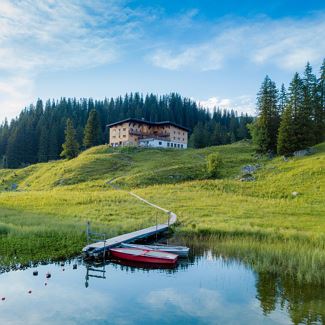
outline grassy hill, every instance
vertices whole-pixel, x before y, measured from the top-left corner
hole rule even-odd
[[[310,156],[290,159],[286,162],[279,158],[271,160],[256,157],[252,146],[247,141],[231,145],[201,149],[171,150],[131,148],[113,149],[102,146],[90,149],[72,161],[59,161],[35,165],[19,170],[0,170],[0,253],[4,263],[9,263],[14,255],[19,260],[28,260],[32,255],[38,259],[65,256],[79,252],[85,241],[85,220],[91,220],[96,229],[113,235],[152,224],[157,215],[161,221],[165,216],[131,197],[126,192],[114,190],[107,182],[111,182],[125,189],[131,189],[149,200],[177,213],[180,224],[175,229],[176,235],[185,241],[202,237],[218,250],[254,263],[258,269],[286,272],[308,280],[325,282],[325,275],[318,271],[325,268],[325,206],[324,202],[325,184],[325,143],[316,147],[316,153]],[[219,180],[206,179],[205,162],[207,154],[219,152],[223,159]],[[257,164],[261,166],[254,174],[255,182],[240,182],[241,167],[248,164]]]

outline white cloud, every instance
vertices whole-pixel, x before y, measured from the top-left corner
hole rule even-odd
[[[255,102],[253,98],[251,96],[247,95],[244,95],[236,97],[229,99],[231,98],[225,98],[213,97],[209,98],[206,100],[198,100],[197,102],[200,106],[208,109],[212,112],[214,108],[227,109],[232,109],[240,114],[241,113],[246,113],[252,115],[256,114],[255,113]]]
[[[178,49],[170,50],[163,47],[152,53],[149,57],[149,61],[156,66],[172,70],[188,69],[205,70],[217,70],[223,67],[227,61],[232,59],[243,60],[257,64],[265,64],[270,63],[282,69],[293,71],[302,68],[307,61],[316,62],[321,61],[325,52],[325,14],[302,19],[290,19],[272,20],[265,17],[256,20],[234,21],[226,21],[210,28],[215,30],[214,35],[207,41],[191,44],[186,46],[182,45]]]
[[[1,0],[0,11],[0,72],[4,73],[5,79],[0,80],[0,120],[7,116],[11,117],[15,116],[18,110],[29,104],[29,100],[34,97],[33,83],[38,74],[43,71],[65,69],[81,69],[93,67],[116,61],[120,58],[124,43],[132,39],[136,39],[141,33],[140,21],[145,19],[145,12],[139,12],[124,6],[124,2],[117,0],[104,1],[100,0],[88,0],[81,2],[77,0],[23,0],[19,1]]]
[[[214,318],[218,311],[223,307],[221,303],[221,298],[217,292],[202,288],[197,290],[194,296],[187,295],[179,292],[172,288],[166,288],[164,289],[150,292],[145,299],[146,304],[153,307],[157,309],[165,309],[170,304],[178,309],[187,315],[201,318],[205,318],[207,317]]]
[[[0,123],[1,121],[1,117],[6,117],[10,118],[14,117],[19,114],[22,108],[24,108],[29,103],[33,100],[32,94],[33,90],[33,80],[22,76],[16,75],[9,78],[0,80]]]
[[[210,45],[204,43],[203,45],[195,47],[188,48],[178,53],[174,53],[169,50],[158,50],[149,58],[152,63],[157,66],[171,70],[176,70],[187,67],[192,67],[203,71],[210,70],[216,70],[221,68],[223,59],[222,55],[216,51],[212,51]]]

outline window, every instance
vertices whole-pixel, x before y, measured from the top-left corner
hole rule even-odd
[[[124,138],[127,136],[124,134],[123,137]]]
[[[115,134],[114,136],[113,134],[112,138],[116,138]]]
[[[170,143],[168,141],[167,143],[167,147],[170,147]]]
[[[178,144],[178,148],[180,148],[180,144]]]
[[[123,128],[123,131],[126,131],[126,128]]]
[[[181,144],[181,148],[183,148],[183,144]]]
[[[160,147],[162,144],[162,142],[160,140],[159,143]]]

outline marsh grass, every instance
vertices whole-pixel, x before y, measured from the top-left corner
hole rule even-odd
[[[311,283],[318,284],[325,287],[325,250],[322,244],[318,246],[316,242],[312,244],[308,241],[293,239],[280,240],[273,238],[265,238],[263,239],[250,236],[241,236],[213,234],[208,235],[199,235],[194,233],[182,232],[176,232],[174,240],[190,246],[202,246],[212,251],[216,255],[240,260],[248,267],[259,273],[267,272],[291,278],[301,283]]]

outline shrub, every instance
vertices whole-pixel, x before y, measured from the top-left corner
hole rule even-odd
[[[222,165],[222,159],[220,155],[221,154],[214,153],[207,156],[207,166],[206,166],[209,177],[218,177],[219,175],[220,168]]]

